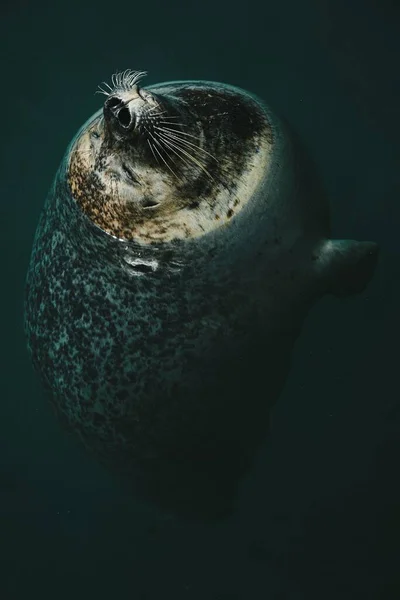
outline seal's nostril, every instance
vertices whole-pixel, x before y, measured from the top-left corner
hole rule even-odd
[[[105,104],[107,108],[116,108],[117,106],[122,104],[122,102],[119,98],[115,97],[112,97],[108,99]]]
[[[104,114],[107,121],[117,120],[120,126],[125,129],[131,129],[131,126],[134,125],[134,118],[131,113],[127,104],[117,96],[113,96],[108,98],[104,105]]]
[[[131,123],[131,117],[129,109],[127,107],[123,107],[118,111],[117,116],[118,119],[121,125],[126,128],[127,126],[128,128]]]

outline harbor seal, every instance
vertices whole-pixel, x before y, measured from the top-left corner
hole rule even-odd
[[[323,294],[345,295],[363,291],[373,273],[379,248],[374,243],[330,239],[328,203],[306,154],[285,123],[259,98],[239,88],[220,83],[197,81],[177,81],[142,88],[142,72],[124,71],[113,76],[111,84],[100,89],[106,96],[103,107],[81,128],[66,151],[40,217],[27,276],[25,307],[25,326],[30,354],[61,420],[80,437],[88,449],[139,494],[178,514],[199,518],[218,518],[231,512],[239,479],[248,469],[268,429],[270,411],[278,397],[289,371],[291,351],[307,311]]]

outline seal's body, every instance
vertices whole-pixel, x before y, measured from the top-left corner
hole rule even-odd
[[[238,477],[248,469],[256,449],[268,429],[268,414],[281,389],[288,371],[291,350],[307,311],[316,299],[326,293],[343,294],[362,291],[372,275],[377,253],[376,244],[329,240],[328,206],[301,151],[281,121],[258,99],[238,88],[207,82],[175,82],[144,89],[138,88],[138,73],[124,73],[113,80],[102,113],[96,113],[80,131],[68,149],[51,189],[36,234],[27,281],[25,321],[29,347],[36,367],[50,392],[58,413],[100,459],[158,502],[178,511],[210,516],[229,511]]]

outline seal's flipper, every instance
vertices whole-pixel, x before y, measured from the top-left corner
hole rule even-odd
[[[365,289],[373,275],[376,266],[379,249],[378,244],[371,242],[359,242],[352,240],[326,240],[323,244],[319,253],[318,260],[319,264],[323,267],[323,276],[327,285],[326,291],[337,296],[345,296],[353,294],[360,293]]]

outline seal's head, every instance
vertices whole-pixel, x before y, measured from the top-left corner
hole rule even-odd
[[[68,178],[73,197],[86,215],[101,229],[119,239],[137,240],[143,243],[200,236],[229,221],[250,199],[264,177],[269,162],[273,138],[271,129],[263,110],[250,96],[244,97],[234,88],[201,82],[177,82],[145,89],[138,86],[145,72],[126,71],[112,76],[112,86],[99,90],[107,96],[101,113],[96,115],[79,136],[72,148],[69,165]]]

